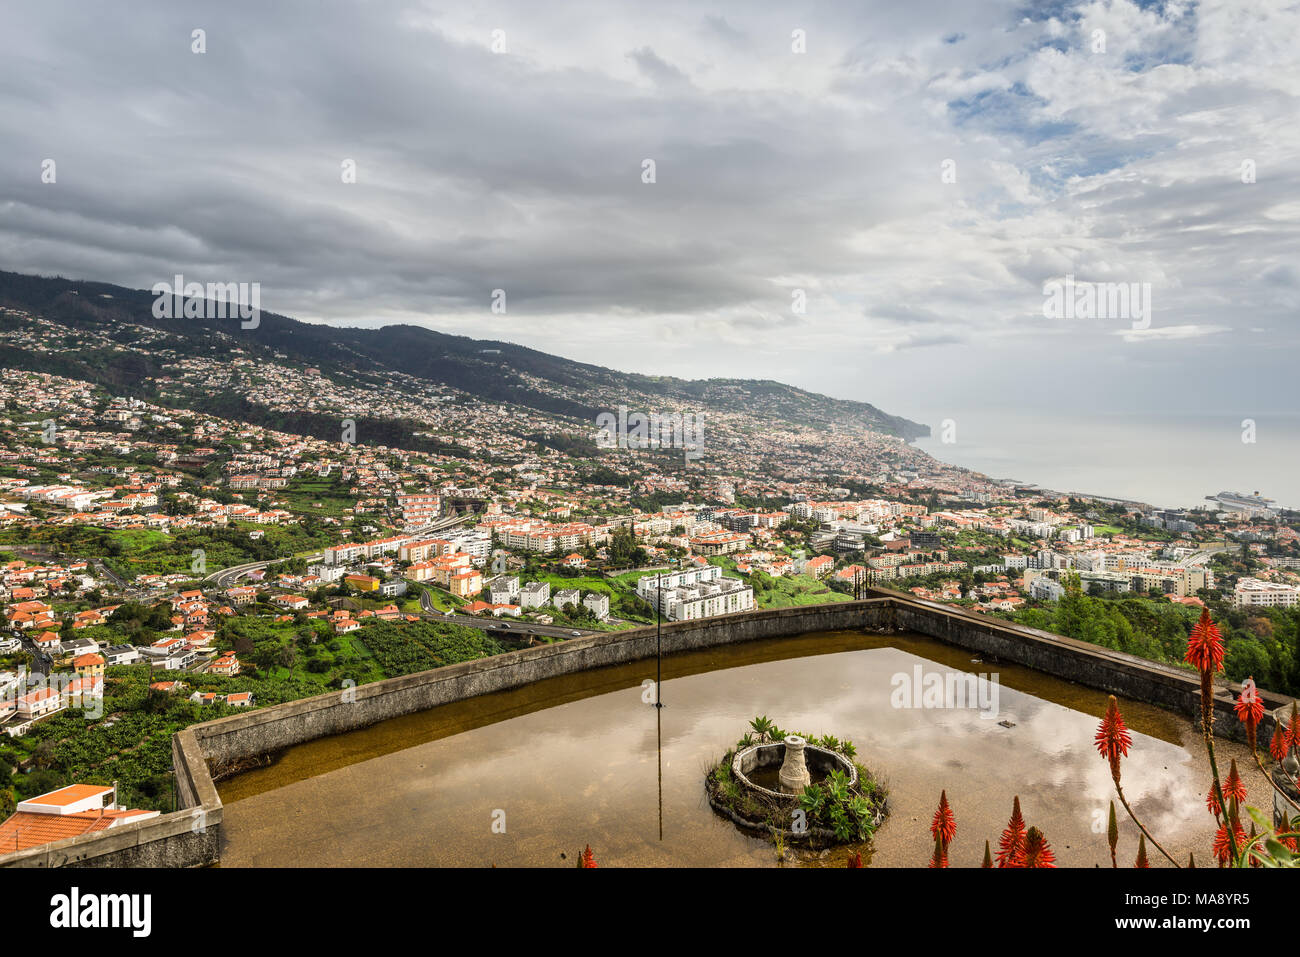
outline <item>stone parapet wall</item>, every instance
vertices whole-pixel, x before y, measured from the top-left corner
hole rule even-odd
[[[253,759],[321,737],[356,730],[387,719],[552,678],[655,657],[655,627],[587,636],[453,665],[242,713],[192,726],[174,736],[173,753],[180,810],[155,819],[0,857],[0,866],[202,866],[218,862],[223,809],[212,778]],[[865,629],[912,631],[980,653],[982,657],[1020,664],[1049,675],[1164,707],[1194,719],[1199,712],[1199,682],[1191,672],[883,589],[872,589],[865,600],[750,612],[686,622],[665,623],[662,629],[662,650],[667,654],[822,631]],[[1241,735],[1227,693],[1216,699],[1216,732]],[[1265,692],[1263,696],[1270,711],[1290,704],[1290,698]],[[1272,716],[1267,715],[1260,736],[1272,733]]]

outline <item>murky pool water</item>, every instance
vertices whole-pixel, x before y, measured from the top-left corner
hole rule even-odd
[[[1111,786],[1107,766],[1091,745],[1106,695],[1015,666],[974,663],[969,653],[923,637],[834,632],[754,643],[667,658],[664,663],[663,710],[646,703],[643,682],[655,678],[654,660],[558,679],[417,714],[288,750],[271,765],[219,784],[225,810],[223,866],[532,866],[569,865],[588,843],[602,866],[777,866],[774,847],[713,814],[703,795],[703,771],[743,734],[751,717],[765,714],[784,729],[848,737],[858,746],[858,760],[887,782],[893,811],[874,841],[872,866],[925,866],[932,848],[928,821],[945,787],[958,819],[958,834],[949,852],[952,866],[978,866],[986,837],[995,844],[1018,793],[1028,823],[1042,827],[1062,866],[1110,866],[1104,831]],[[1203,807],[1209,769],[1189,721],[1155,708],[1125,701],[1124,710],[1136,740],[1125,770],[1125,791],[1144,820],[1170,851],[1208,865],[1213,822]],[[895,707],[899,683],[913,681],[919,674],[998,673],[997,709]],[[786,864],[843,864],[843,850],[823,855],[788,853]],[[1136,827],[1123,822],[1120,864],[1130,864],[1136,852]],[[1236,756],[1244,774],[1249,761],[1244,748],[1223,742],[1220,761]],[[1247,777],[1252,803],[1268,803],[1264,782]]]

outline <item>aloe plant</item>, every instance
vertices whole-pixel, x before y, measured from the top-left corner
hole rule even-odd
[[[819,785],[811,784],[806,786],[799,800],[800,807],[807,813],[810,818],[816,818],[822,811],[825,806],[826,798],[826,793]]]
[[[870,821],[873,817],[871,804],[864,798],[860,796],[854,796],[849,800],[848,805],[850,812],[860,821]]]
[[[826,783],[826,787],[831,799],[837,804],[847,803],[850,797],[848,776],[844,772],[837,770],[831,770]]]

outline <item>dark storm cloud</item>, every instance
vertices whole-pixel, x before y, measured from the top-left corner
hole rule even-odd
[[[1126,339],[1110,327],[1074,331],[1118,359],[1137,348],[1173,389],[1203,339],[1217,342],[1206,362],[1230,370],[1255,347],[1214,331],[1249,325],[1292,334],[1300,195],[1297,133],[1289,118],[1300,86],[1284,37],[1294,32],[1296,14],[1278,10],[1245,25],[1227,8],[1066,2],[1028,18],[1015,4],[927,0],[901,5],[723,3],[703,13],[685,0],[655,5],[236,2],[195,9],[154,1],[122,7],[54,2],[12,7],[0,38],[0,267],[147,286],[178,271],[197,279],[261,281],[268,309],[334,322],[417,321],[469,333],[487,330],[492,289],[506,289],[512,314],[532,321],[489,331],[591,361],[666,363],[648,371],[759,375],[769,353],[815,381],[826,356],[893,354],[879,375],[908,383],[908,351],[963,344],[963,358],[1035,368],[1057,360],[1061,330],[1041,324],[1042,282],[1059,275],[1153,282],[1161,334]],[[40,182],[43,160],[57,161],[57,184]],[[207,53],[191,53],[192,30],[206,30]],[[1257,164],[1258,182],[1241,183],[1242,160]],[[1097,29],[1109,38],[1104,56],[1089,47]],[[341,182],[344,161],[356,161],[357,183]],[[956,182],[940,182],[940,164],[952,161]],[[644,161],[654,161],[655,183],[642,182]],[[806,296],[807,312],[792,312],[793,294]],[[806,39],[806,53],[791,50],[795,31]],[[717,367],[718,345],[735,365]]]

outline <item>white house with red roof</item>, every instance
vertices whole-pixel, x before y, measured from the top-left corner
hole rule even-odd
[[[14,814],[0,824],[0,854],[6,854],[89,833],[100,831],[160,816],[158,811],[119,808],[115,786],[73,784],[18,803]]]
[[[240,663],[237,658],[233,653],[226,653],[208,667],[209,673],[232,676],[240,673],[241,667]]]

